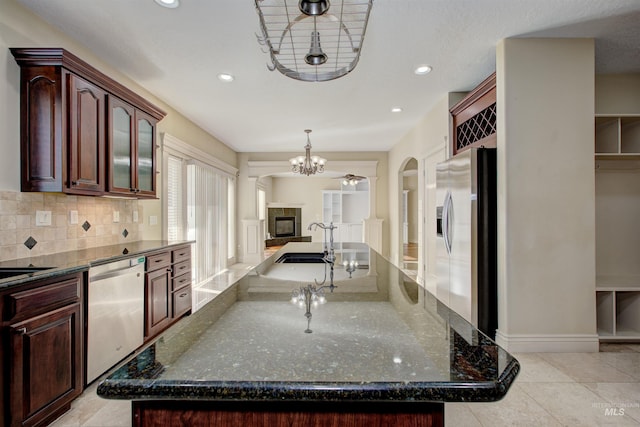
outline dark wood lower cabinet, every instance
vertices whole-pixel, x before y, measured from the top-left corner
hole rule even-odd
[[[12,350],[10,384],[11,416],[11,425],[20,425],[27,426],[36,425],[56,415],[55,411],[49,413],[52,408],[59,407],[63,411],[67,410],[70,403],[81,391],[81,378],[76,369],[81,364],[78,338],[81,332],[80,320],[80,304],[78,303],[10,326],[9,331]]]
[[[192,305],[191,245],[187,245],[154,253],[147,256],[146,263],[145,304],[145,341],[149,340],[160,333],[183,316],[191,311]]]
[[[156,335],[167,327],[171,322],[171,291],[170,268],[163,268],[147,273],[146,281],[146,313],[145,336],[151,337]]]
[[[397,427],[421,427],[444,426],[444,403],[436,402],[405,404],[401,403],[367,402],[213,402],[191,401],[133,401],[132,406],[132,425],[136,427],[160,427],[178,425],[186,425],[194,427],[233,427],[237,426],[268,427]]]
[[[78,274],[55,279],[47,279],[30,283],[1,294],[2,330],[3,347],[2,351],[3,421],[2,425],[12,426],[42,426],[47,425],[70,408],[71,401],[81,394],[83,389],[83,335],[81,290],[82,286],[82,275]]]

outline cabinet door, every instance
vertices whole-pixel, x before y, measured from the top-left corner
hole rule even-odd
[[[134,169],[135,167],[134,160],[135,153],[134,140],[134,117],[135,111],[133,107],[115,97],[109,96],[109,122],[108,127],[109,131],[108,148],[108,192],[126,195],[135,195]]]
[[[9,374],[10,426],[33,425],[44,420],[56,410],[67,405],[82,392],[82,338],[80,316],[80,304],[76,303],[9,326],[10,357]]]
[[[59,68],[47,66],[22,68],[21,81],[21,191],[49,191],[62,192],[62,131],[61,127],[62,105],[62,78]]]
[[[67,176],[64,191],[68,193],[81,194],[102,194],[105,188],[104,177],[105,124],[104,105],[106,97],[106,93],[98,87],[71,73],[66,73],[68,93],[67,110],[69,128]]]
[[[145,337],[151,337],[165,329],[171,321],[171,287],[170,268],[166,268],[147,273],[146,282],[146,304],[145,327]]]
[[[155,197],[156,193],[156,185],[155,148],[156,144],[155,139],[155,125],[156,121],[150,116],[140,111],[136,111],[136,137],[137,141],[136,146],[136,172],[135,177],[136,187],[135,185],[137,195],[147,197]]]

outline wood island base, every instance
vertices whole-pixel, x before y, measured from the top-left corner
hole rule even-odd
[[[161,427],[178,425],[222,427],[248,426],[291,427],[301,426],[310,427],[410,427],[444,426],[444,402],[409,403],[389,402],[260,402],[238,401],[230,402],[180,401],[132,401],[132,425],[138,427]]]

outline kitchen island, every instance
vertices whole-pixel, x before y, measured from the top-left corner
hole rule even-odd
[[[316,244],[292,243],[280,250],[197,312],[179,322],[112,373],[98,388],[98,394],[105,398],[132,400],[133,425],[168,425],[180,422],[199,425],[444,425],[444,402],[487,402],[502,399],[519,371],[518,361],[378,254],[363,245],[338,254],[331,272],[331,264],[282,264],[273,262],[286,252],[318,252]],[[302,303],[292,304],[292,291],[310,286],[324,292],[326,303],[307,309]]]

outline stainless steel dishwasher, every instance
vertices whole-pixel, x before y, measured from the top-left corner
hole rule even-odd
[[[144,267],[145,257],[137,257],[92,267],[89,272],[87,320],[87,384],[93,381],[144,343]]]

